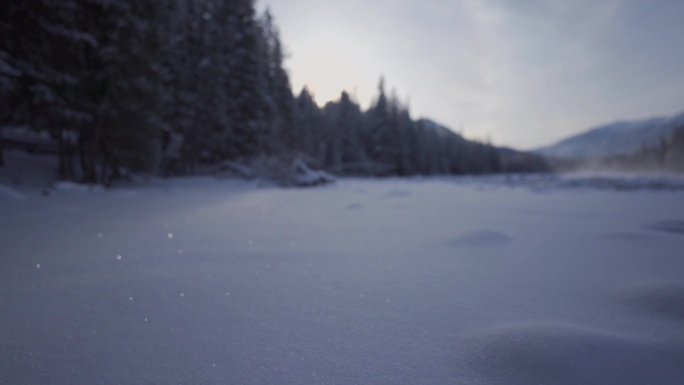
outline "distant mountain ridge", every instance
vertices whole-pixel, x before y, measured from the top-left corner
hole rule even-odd
[[[444,125],[427,118],[419,119],[419,123],[424,129],[432,131],[436,137],[445,142],[457,143],[462,153],[480,153],[480,161],[485,164],[492,159],[486,160],[486,157],[494,155],[488,152],[493,150],[501,172],[546,172],[550,170],[550,166],[544,157],[533,152],[521,151],[505,147],[499,147],[468,139]]]
[[[672,117],[660,117],[629,121],[620,121],[594,128],[580,134],[570,137],[552,145],[534,150],[534,152],[548,157],[564,159],[589,159],[604,158],[635,153],[647,147],[655,145],[663,138],[667,137],[676,126],[684,125],[684,112]]]

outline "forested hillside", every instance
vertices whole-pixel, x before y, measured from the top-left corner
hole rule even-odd
[[[1,2],[0,8],[0,130],[15,126],[48,133],[59,145],[59,177],[78,181],[107,183],[134,170],[170,175],[194,174],[227,160],[248,164],[255,159],[272,158],[287,161],[297,158],[340,175],[393,175],[486,173],[506,171],[535,171],[547,169],[542,158],[517,152],[514,157],[488,144],[472,142],[427,120],[413,120],[408,109],[394,94],[388,94],[381,79],[374,103],[365,111],[344,91],[338,100],[320,108],[306,88],[294,96],[283,64],[284,54],[277,27],[269,12],[257,14],[252,0],[173,0],[162,2],[150,0],[29,0]],[[0,166],[3,146],[0,142]]]
[[[549,146],[535,150],[535,152],[550,157],[563,160],[599,159],[633,154],[647,147],[652,147],[670,135],[676,127],[684,125],[684,112],[673,116],[652,118],[628,121],[621,121],[599,126],[582,133],[575,135]]]
[[[684,125],[675,127],[669,135],[661,139],[659,143],[645,148],[632,154],[607,158],[597,162],[596,166],[609,169],[622,171],[669,172],[684,172]]]

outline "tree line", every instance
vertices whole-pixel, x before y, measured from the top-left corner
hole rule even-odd
[[[501,150],[489,144],[470,141],[428,120],[414,120],[395,94],[387,95],[382,79],[374,103],[365,111],[344,91],[338,100],[320,107],[306,88],[294,96],[284,64],[284,54],[277,27],[269,11],[257,14],[253,0],[172,0],[161,2],[150,0],[26,0],[1,2],[0,9],[0,126],[25,126],[49,134],[59,143],[59,177],[103,184],[136,170],[169,175],[194,174],[227,160],[248,164],[252,160],[270,156],[285,161],[300,157],[315,166],[343,175],[394,175],[487,173],[507,171],[539,171],[546,167],[541,157]]]

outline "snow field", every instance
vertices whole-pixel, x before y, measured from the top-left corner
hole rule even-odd
[[[459,182],[449,179],[399,180],[340,180],[336,185],[313,189],[280,189],[236,181],[195,178],[158,182],[137,189],[86,192],[63,190],[48,197],[30,196],[24,201],[0,201],[0,288],[0,383],[329,384],[684,384],[684,256],[684,236],[678,229],[684,218],[681,191],[554,189],[542,191],[500,183]]]

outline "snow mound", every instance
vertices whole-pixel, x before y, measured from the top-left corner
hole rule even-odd
[[[644,285],[626,290],[620,295],[621,300],[632,307],[646,313],[658,316],[684,321],[684,284],[680,283],[658,283],[654,284]]]
[[[504,246],[509,244],[513,241],[511,237],[501,232],[493,230],[486,229],[484,230],[477,230],[468,232],[460,235],[450,241],[449,244],[455,247],[474,247],[478,248],[483,247],[495,247]]]
[[[477,373],[474,384],[503,385],[525,384],[584,385],[591,384],[611,385],[642,384],[676,385],[684,383],[684,345],[680,343],[650,341],[631,336],[591,328],[572,325],[542,323],[505,326],[477,332],[466,339],[463,362],[471,370]]]
[[[8,199],[14,201],[25,201],[28,199],[25,195],[10,187],[2,184],[0,184],[0,197]]]

